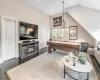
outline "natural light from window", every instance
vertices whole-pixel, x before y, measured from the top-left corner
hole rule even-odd
[[[64,32],[65,32],[64,28],[56,28],[52,29],[52,39],[57,40],[64,40]]]

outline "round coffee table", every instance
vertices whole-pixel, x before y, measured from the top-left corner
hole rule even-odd
[[[78,60],[75,62],[75,66],[73,66],[73,59],[68,56],[65,56],[62,58],[62,61],[64,65],[64,78],[65,78],[65,74],[66,74],[75,80],[80,80],[78,78],[76,79],[76,77],[74,75],[78,76],[78,75],[86,73],[87,80],[89,80],[89,74],[92,71],[92,65],[86,60],[86,64],[81,64]],[[65,68],[67,68],[67,71],[65,70]],[[74,74],[74,75],[73,74]]]

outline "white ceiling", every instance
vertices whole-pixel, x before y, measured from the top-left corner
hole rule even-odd
[[[100,10],[100,0],[78,0],[78,4],[82,6],[83,6],[94,9],[99,10]]]
[[[62,12],[62,2],[63,0],[29,0],[24,0],[24,1],[32,6],[37,8],[43,12],[49,15],[54,15],[58,13]],[[71,7],[72,6],[79,5],[91,8],[95,9],[100,10],[100,0],[65,0],[63,1],[65,1],[65,8]]]
[[[54,14],[62,12],[62,0],[26,0],[24,1],[31,5],[39,9],[43,12],[49,15],[54,15]],[[77,4],[77,0],[65,0],[65,8],[76,5]]]

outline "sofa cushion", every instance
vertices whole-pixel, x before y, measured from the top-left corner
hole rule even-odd
[[[96,49],[94,49],[94,55],[99,64],[100,64],[100,51],[99,51]]]
[[[94,48],[88,48],[87,53],[89,53],[89,55],[94,55]]]

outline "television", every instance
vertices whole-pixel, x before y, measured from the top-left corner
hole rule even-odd
[[[24,22],[20,22],[20,29],[19,27],[20,31],[19,29],[20,35],[20,40],[34,39],[38,39],[38,25],[26,23]]]

